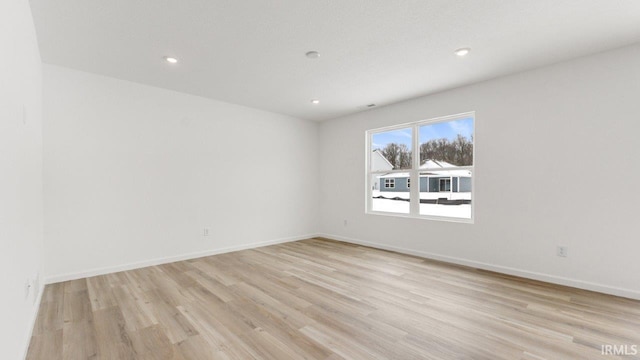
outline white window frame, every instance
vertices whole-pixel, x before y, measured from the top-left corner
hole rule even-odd
[[[475,133],[477,126],[477,119],[474,111],[434,118],[368,130],[365,133],[366,158],[365,169],[365,180],[366,184],[365,189],[365,214],[434,220],[473,224],[475,217],[475,195],[476,191],[475,182],[476,175],[475,166],[475,161],[477,153],[477,145]],[[410,209],[409,213],[400,213],[377,211],[372,210],[373,201],[372,194],[371,181],[375,181],[376,176],[387,175],[394,173],[410,173],[410,178],[412,183],[419,183],[420,169],[420,158],[419,129],[421,126],[464,119],[467,118],[473,118],[473,158],[471,166],[460,166],[453,168],[443,168],[437,170],[470,170],[472,174],[471,179],[471,217],[468,219],[445,216],[423,215],[420,214],[420,186],[410,187]],[[412,169],[376,170],[371,170],[371,152],[372,138],[374,134],[404,129],[412,129]],[[451,190],[453,187],[453,183],[451,183]]]

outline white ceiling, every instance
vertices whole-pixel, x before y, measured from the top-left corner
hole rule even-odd
[[[640,0],[30,0],[44,62],[313,120],[324,120],[364,110],[366,104],[383,105],[640,41]],[[452,53],[456,48],[472,47],[470,55],[460,59]],[[172,66],[161,60],[164,55],[179,57],[179,64]],[[318,50],[322,56],[316,60],[307,59],[304,54],[310,50]],[[310,104],[312,98],[320,98],[320,105]]]

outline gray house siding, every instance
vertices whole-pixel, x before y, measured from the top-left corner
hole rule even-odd
[[[468,177],[464,177],[460,178],[460,192],[471,192],[472,188],[471,190],[472,179]]]
[[[378,182],[380,191],[385,192],[409,192],[410,190],[407,186],[407,177],[398,177],[396,178],[379,178]],[[449,179],[449,177],[420,177],[420,192],[440,192],[440,179]],[[458,189],[458,177],[452,177],[451,185],[453,192],[471,192],[471,178],[465,177],[460,177],[459,179],[460,189]],[[385,188],[385,179],[394,179],[395,187],[393,188]]]
[[[407,178],[405,177],[401,177],[397,178],[393,178],[395,181],[395,187],[393,188],[385,188],[385,179],[390,179],[388,178],[380,178],[379,181],[379,185],[380,191],[389,192],[408,192],[411,190],[406,186],[407,184]]]
[[[427,184],[428,178],[424,177],[421,177],[420,180],[420,192],[427,192]]]

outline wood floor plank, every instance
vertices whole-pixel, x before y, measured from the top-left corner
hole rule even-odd
[[[216,352],[228,356],[233,359],[244,359],[261,358],[258,354],[245,346],[239,336],[244,333],[252,331],[256,328],[249,327],[239,330],[232,327],[226,326],[220,321],[218,315],[226,305],[219,305],[209,306],[205,303],[192,303],[182,307],[177,307],[183,314],[194,326],[200,334],[200,338],[208,344],[207,347]],[[197,342],[201,342],[201,340],[194,340]]]
[[[125,321],[127,330],[132,331],[143,329],[158,323],[156,317],[149,311],[150,309],[145,305],[144,301],[139,298],[140,295],[125,284],[113,287],[112,292],[123,314]]]
[[[165,330],[167,336],[173,344],[183,341],[192,336],[198,335],[197,331],[193,326],[176,307],[162,301],[154,301],[155,316],[159,323]]]
[[[48,285],[45,289],[27,356],[28,360],[106,360],[313,359],[339,360],[352,359],[474,359],[508,360],[603,359],[640,359],[640,354],[602,355],[602,345],[640,345],[640,301],[566,287],[325,239],[310,239]]]
[[[302,359],[320,359],[328,356],[332,353],[322,346],[301,333],[296,323],[288,321],[288,318],[282,318],[279,314],[275,314],[268,309],[260,306],[261,305],[248,301],[235,301],[230,305],[236,307],[237,311],[242,311],[257,327],[267,332],[276,339],[285,344]],[[310,318],[305,322],[308,324],[316,323]]]
[[[186,275],[196,280],[197,284],[196,286],[203,288],[209,291],[224,302],[233,300],[234,296],[230,290],[224,285],[200,270],[194,268],[192,271],[185,272]]]
[[[114,306],[94,311],[94,323],[96,334],[96,338],[98,359],[115,359],[128,360],[135,359],[135,355],[131,339],[126,330],[125,321],[119,306]]]
[[[68,323],[65,323],[63,330],[63,337],[62,342],[63,346],[62,351],[62,359],[66,360],[85,359],[96,359],[98,350],[96,339],[96,333],[93,324],[92,316],[91,319],[87,318],[82,320]]]
[[[87,319],[91,320],[92,316],[91,301],[90,303],[88,291],[86,288],[82,290],[65,292],[63,304],[63,313],[61,313],[65,324],[70,323],[83,321]]]
[[[176,351],[185,359],[192,360],[208,360],[212,359],[231,360],[234,358],[229,357],[226,353],[206,342],[200,335],[189,338],[176,344],[175,347]],[[252,359],[248,357],[245,359]]]
[[[32,336],[30,343],[26,360],[62,360],[62,350],[63,348],[62,343],[63,329],[58,329],[45,332],[39,335]]]
[[[117,302],[112,294],[111,287],[106,276],[95,276],[87,279],[87,286],[90,298],[93,311],[104,309],[116,306]]]
[[[162,325],[153,325],[148,327],[128,332],[136,359],[181,360],[186,360],[181,354],[173,345],[166,335]]]

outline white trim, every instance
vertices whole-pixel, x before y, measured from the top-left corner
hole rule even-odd
[[[91,269],[85,271],[61,274],[57,275],[49,276],[45,278],[45,283],[49,284],[101,275],[147,267],[157,265],[192,259],[214,255],[232,252],[277,244],[308,239],[318,236],[316,234],[303,235],[277,239],[240,245],[189,253],[173,256],[151,259],[130,263]]]
[[[24,347],[22,359],[26,359],[33,334],[33,332],[39,311],[44,291],[45,285],[45,281],[41,281],[40,278],[38,281],[40,284],[38,291],[38,296],[33,306],[35,310],[32,314],[31,318],[29,322],[29,327],[27,331],[25,344]]]
[[[383,211],[372,210],[366,213],[366,215],[386,216],[395,217],[402,217],[412,219],[420,219],[441,221],[468,224],[474,224],[473,219],[463,218],[448,216],[424,215],[420,214],[416,215],[412,215],[408,213],[394,212],[387,212]]]
[[[461,258],[443,255],[422,251],[393,246],[352,238],[328,234],[319,234],[318,237],[321,237],[374,248],[391,251],[454,264],[520,277],[555,284],[617,296],[638,300],[640,300],[640,291],[624,288],[617,287],[586,281],[558,276],[487,263]]]
[[[408,168],[403,168],[401,169],[381,170],[375,170],[367,171],[371,174],[381,174],[400,173],[406,173],[410,171],[412,169]],[[455,169],[452,168],[450,169],[453,170]],[[456,169],[455,170],[459,170],[460,169]]]
[[[414,215],[420,213],[420,181],[419,172],[413,170],[420,168],[420,156],[419,133],[419,127],[414,124],[412,128],[412,171],[409,172],[409,177],[414,179],[414,184],[418,184],[418,186],[414,186],[414,188],[410,190],[410,209],[409,214]]]
[[[372,189],[371,182],[374,176],[371,172],[370,167],[372,150],[371,152],[372,136],[367,132],[365,132],[365,161],[364,168],[365,182],[366,186],[364,188],[365,209],[365,213],[371,212],[372,207]],[[374,180],[379,182],[379,179]],[[382,188],[382,186],[379,187]]]
[[[369,130],[367,130],[367,134],[372,134],[391,131],[400,129],[409,128],[416,124],[423,125],[427,123],[433,124],[443,122],[454,120],[458,120],[465,117],[471,116],[475,116],[475,110],[466,112],[438,117],[428,119],[424,119],[424,118],[400,124],[387,126]],[[474,138],[475,136],[475,119],[474,121]],[[370,152],[370,147],[368,147],[368,148]]]
[[[449,171],[453,171],[468,170],[473,173],[474,169],[473,166],[462,166],[458,167],[452,167],[432,169],[418,169],[422,176],[427,176],[426,173],[437,173]],[[394,169],[390,170],[381,170],[369,171],[368,173],[373,174],[371,175],[382,174],[405,173],[407,174],[413,169]]]

